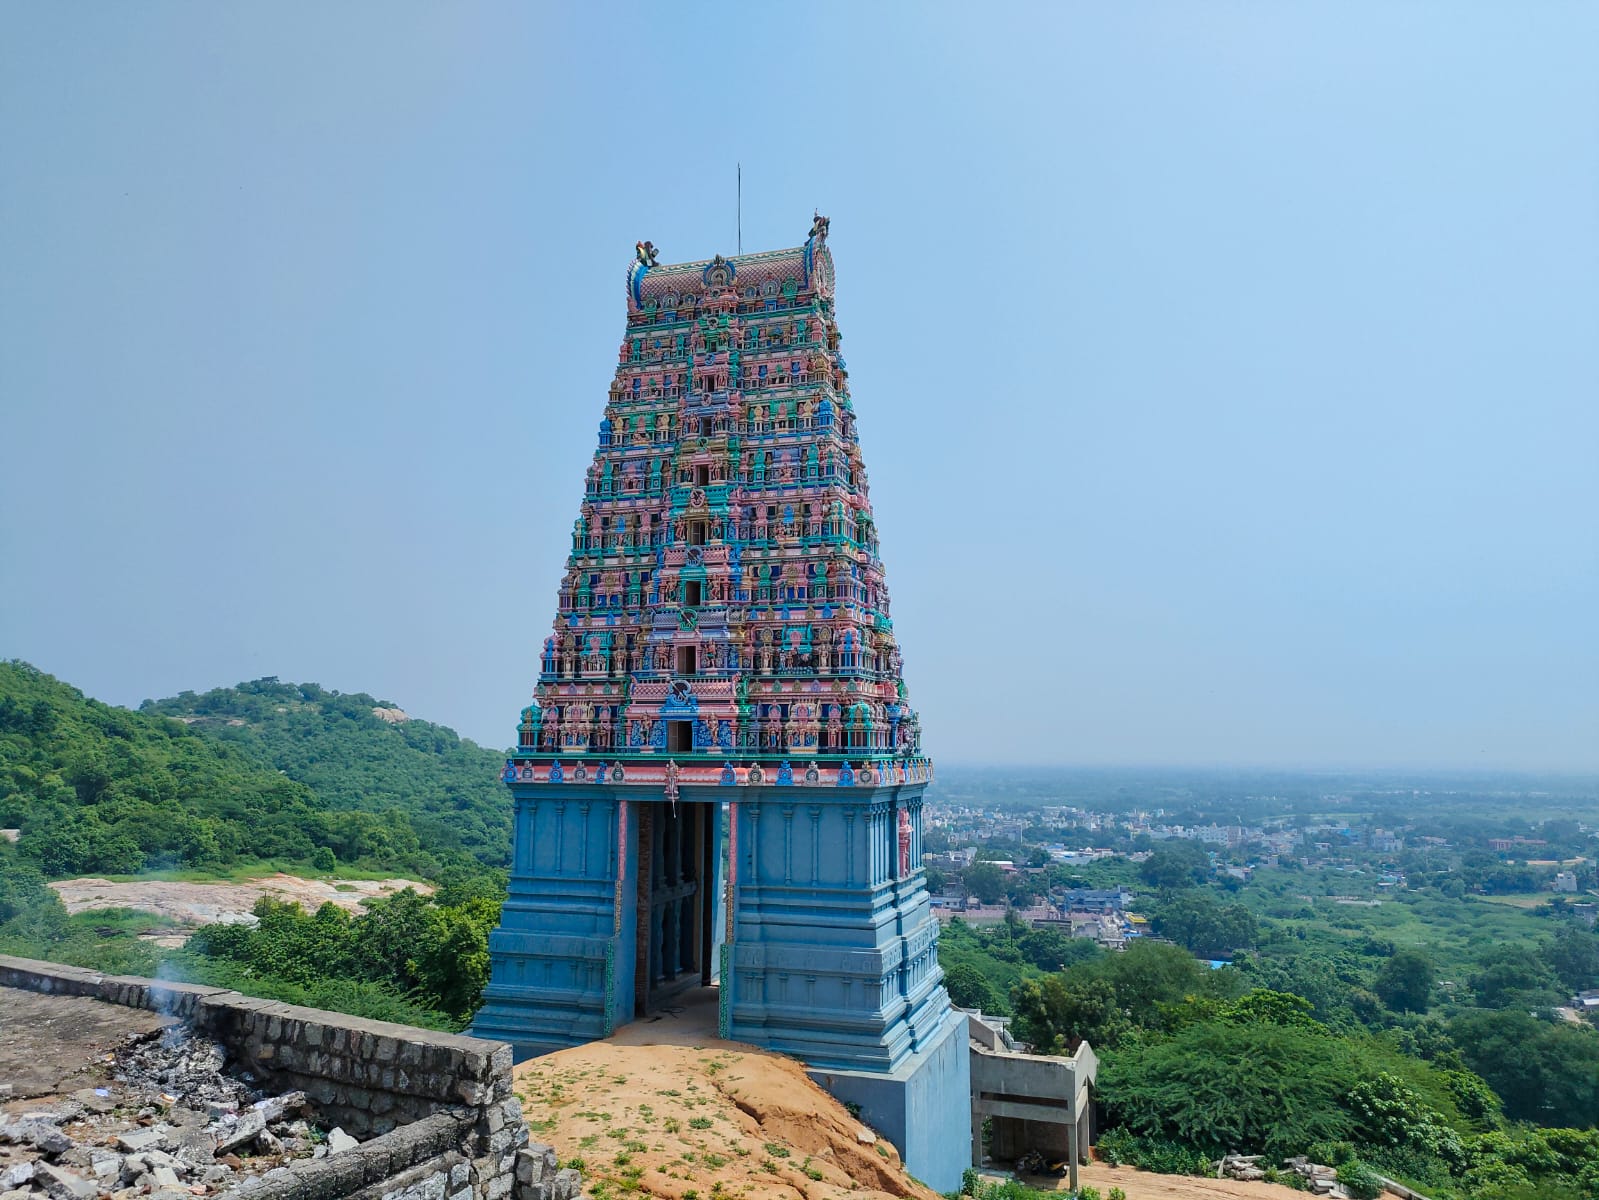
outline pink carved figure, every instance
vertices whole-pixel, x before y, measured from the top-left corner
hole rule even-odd
[[[898,815],[899,875],[903,878],[910,873],[910,852],[912,832],[908,810],[900,807]]]

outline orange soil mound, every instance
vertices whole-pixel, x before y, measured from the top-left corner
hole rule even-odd
[[[594,1200],[619,1200],[631,1191],[668,1200],[833,1200],[847,1195],[856,1200],[892,1197],[937,1200],[937,1195],[908,1175],[893,1147],[854,1119],[791,1059],[724,1042],[704,1046],[630,1045],[600,1041],[529,1061],[516,1068],[516,1085],[534,1140],[554,1145],[564,1164],[580,1165]]]

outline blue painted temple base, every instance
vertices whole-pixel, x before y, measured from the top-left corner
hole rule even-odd
[[[892,1073],[812,1069],[807,1074],[842,1103],[858,1105],[861,1119],[890,1139],[912,1175],[935,1190],[947,1193],[959,1189],[964,1171],[972,1165],[970,1102],[970,1059],[965,1015],[952,1011],[931,1044],[911,1057]]]

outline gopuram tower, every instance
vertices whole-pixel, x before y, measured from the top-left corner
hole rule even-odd
[[[838,330],[827,218],[818,217],[802,247],[664,266],[643,242],[627,275],[627,322],[536,687],[503,775],[515,798],[515,847],[508,899],[490,943],[493,973],[472,1031],[532,1055],[608,1036],[620,1025],[670,1006],[715,1002],[720,1036],[791,1055],[898,1145],[911,1171],[938,1190],[953,1190],[971,1159],[967,1035],[945,992],[922,866],[923,794],[931,775],[904,683]]]

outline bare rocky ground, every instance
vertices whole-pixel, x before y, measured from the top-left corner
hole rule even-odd
[[[164,1200],[188,1200],[226,1190],[246,1176],[267,1174],[293,1160],[344,1152],[359,1143],[339,1130],[323,1130],[312,1123],[304,1094],[264,1096],[248,1077],[228,1074],[223,1049],[161,1015],[78,997],[59,997],[6,989],[0,992],[0,1200],[128,1200],[149,1195]]]
[[[425,895],[435,890],[430,884],[402,879],[370,880],[317,880],[279,873],[243,882],[204,882],[144,880],[118,882],[96,877],[84,877],[50,883],[70,914],[99,909],[126,908],[152,913],[173,922],[172,928],[149,939],[164,946],[179,946],[192,931],[205,923],[253,923],[252,907],[263,896],[298,903],[310,913],[328,901],[355,913],[367,899],[386,897],[409,887]]]

